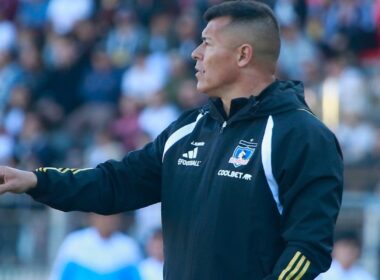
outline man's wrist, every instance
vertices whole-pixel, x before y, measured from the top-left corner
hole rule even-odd
[[[29,194],[38,192],[37,188],[39,179],[38,178],[38,173],[37,175],[35,171],[31,171],[33,172],[28,172],[27,177],[27,181],[26,185],[27,185],[25,192]]]
[[[38,178],[37,180],[37,175],[33,172],[29,172],[30,174],[30,182],[28,190],[35,188],[37,186]]]

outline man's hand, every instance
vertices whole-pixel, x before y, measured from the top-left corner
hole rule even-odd
[[[36,186],[37,182],[37,176],[32,172],[25,171],[4,166],[0,166],[0,195],[6,192],[19,193],[23,193]]]

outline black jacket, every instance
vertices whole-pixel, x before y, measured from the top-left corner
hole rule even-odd
[[[220,100],[211,100],[203,109],[186,112],[156,139],[141,150],[129,153],[122,161],[107,161],[92,169],[57,169],[41,168],[37,170],[38,186],[28,193],[35,199],[63,211],[79,210],[110,214],[139,208],[161,201],[164,239],[165,265],[164,274],[166,280],[275,279],[313,279],[320,273],[327,270],[330,266],[334,226],[341,202],[343,165],[340,148],[334,136],[309,110],[303,99],[303,87],[301,83],[276,81],[256,97],[232,100],[230,118],[225,118]]]

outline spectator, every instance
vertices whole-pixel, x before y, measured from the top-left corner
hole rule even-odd
[[[0,107],[0,115],[2,114],[6,104],[8,103],[9,97],[14,86],[20,81],[21,75],[21,69],[20,67],[13,57],[11,49],[0,49]]]
[[[113,140],[108,132],[104,128],[103,130],[97,131],[94,136],[95,140],[93,144],[89,145],[89,147],[85,150],[84,159],[84,164],[89,167],[93,167],[104,161],[109,159],[120,160],[124,152],[121,145],[117,142]]]
[[[198,28],[199,28],[197,19],[198,19],[196,14],[188,13],[188,12],[180,15],[177,20],[176,27],[176,31],[178,38],[178,47],[177,45],[178,52],[183,58],[188,63],[192,64],[191,54],[197,45],[199,36],[199,32]]]
[[[162,233],[161,229],[157,229],[153,231],[153,232],[146,242],[145,248],[147,256],[144,260],[139,263],[138,268],[140,275],[142,280],[163,280],[163,266],[164,262]]]
[[[115,15],[115,24],[114,28],[110,30],[106,38],[106,46],[107,52],[110,56],[115,66],[121,69],[124,69],[129,66],[132,62],[135,55],[138,50],[142,48],[145,44],[147,39],[147,35],[145,30],[139,23],[136,18],[135,13],[131,10],[122,9],[118,11]]]
[[[368,92],[367,83],[364,76],[362,71],[355,66],[347,65],[342,70],[339,76],[339,90],[341,107],[343,112],[350,112],[358,114],[368,112],[369,107]]]
[[[334,80],[337,84],[339,100],[340,113],[349,113],[362,114],[368,112],[369,108],[369,104],[367,83],[364,75],[362,69],[356,66],[354,62],[351,62],[349,56],[338,56],[340,57],[333,58],[327,61],[325,66],[326,76],[325,80],[321,82],[324,83],[328,80]],[[331,92],[327,92],[326,94],[331,94]]]
[[[46,47],[46,51],[50,56],[49,60],[52,68],[49,72],[47,82],[46,89],[43,93],[43,98],[48,99],[55,103],[66,114],[72,111],[78,107],[80,103],[79,92],[80,81],[81,81],[83,74],[83,68],[84,64],[79,60],[79,52],[77,43],[71,36],[57,36],[53,35],[50,39]]]
[[[369,122],[364,120],[358,115],[354,113],[344,113],[341,123],[337,129],[336,134],[341,144],[341,147],[345,156],[345,160],[346,164],[356,164],[361,162],[369,158],[367,157],[371,154],[375,147],[376,141],[376,137],[375,128]]]
[[[193,76],[193,71],[189,68],[187,63],[185,59],[176,51],[172,51],[170,54],[170,78],[166,84],[165,89],[168,94],[168,99],[172,102],[178,103],[178,99],[179,89],[181,86],[181,84],[187,80],[191,80],[195,83]]]
[[[166,93],[162,91],[158,91],[158,92],[154,94],[148,102],[148,107],[144,108],[140,115],[139,120],[140,128],[150,135],[151,139],[155,139],[163,130],[179,116],[179,112],[177,108],[172,104],[166,102]]]
[[[113,67],[110,59],[104,50],[98,48],[92,53],[90,69],[84,72],[83,78],[79,85],[79,92],[82,106],[71,116],[71,125],[76,127],[76,130],[82,130],[87,124],[91,125],[86,129],[95,129],[104,127],[113,117],[120,93],[120,77],[117,71]],[[91,112],[96,112],[97,112],[96,116],[92,115]]]
[[[150,28],[149,47],[150,52],[166,52],[172,48],[174,39],[172,33],[171,23],[173,19],[168,13],[159,13],[161,14],[154,15],[151,20]]]
[[[136,10],[139,19],[144,26],[150,26],[152,19],[155,15],[163,13],[167,13],[171,15],[176,15],[179,13],[179,9],[178,2],[180,1],[174,0],[163,0],[159,1],[147,0],[138,0],[134,2],[134,9]]]
[[[134,234],[139,241],[142,242],[146,241],[148,236],[157,229],[161,227],[161,203],[157,203],[137,210],[135,212],[135,223]]]
[[[41,53],[36,44],[29,41],[19,46],[19,53],[18,58],[22,70],[21,75],[22,82],[29,88],[31,95],[33,103],[37,102],[41,97],[46,89],[48,82],[48,73],[43,62]]]
[[[6,133],[4,127],[0,126],[0,164],[5,164],[9,163],[12,155],[13,148],[14,142],[10,136]]]
[[[305,70],[308,65],[316,63],[317,59],[317,51],[315,47],[307,37],[301,31],[295,18],[295,20],[291,22],[284,23],[282,27],[282,42],[280,55],[279,60],[279,70],[281,74],[291,79],[299,79],[304,80],[308,77],[305,76]]]
[[[28,167],[33,166],[37,166],[41,164],[47,164],[48,166],[52,164],[52,160],[55,156],[49,147],[48,143],[48,139],[47,135],[46,128],[43,124],[41,119],[39,115],[34,112],[29,112],[25,114],[23,127],[15,144],[14,151],[14,155],[17,159]]]
[[[111,126],[111,130],[113,135],[119,139],[123,144],[126,151],[136,150],[139,146],[140,139],[143,133],[138,121],[139,115],[139,105],[134,99],[122,96],[119,102],[119,115],[113,122]]]
[[[50,0],[48,7],[47,14],[49,20],[52,24],[53,30],[58,34],[68,34],[74,27],[77,22],[81,20],[89,18],[92,14],[94,9],[94,5],[93,0],[76,0],[74,3],[70,0]]]
[[[375,278],[369,274],[366,270],[359,265],[358,262],[360,255],[360,244],[359,240],[357,236],[354,232],[348,231],[347,232],[343,232],[336,236],[336,240],[334,245],[333,256],[333,260],[332,264],[330,268],[326,273],[322,274],[322,280],[375,280]]]
[[[341,51],[349,49],[357,53],[366,49],[372,48],[376,43],[376,36],[374,15],[372,11],[372,5],[371,1],[345,0],[332,1],[326,14],[324,29],[324,40],[330,48]]]
[[[86,19],[78,22],[75,26],[72,32],[73,37],[77,44],[79,63],[83,65],[83,67],[90,68],[90,65],[92,54],[96,52],[95,49],[98,45],[98,37],[99,33],[97,23],[90,19]]]
[[[91,213],[90,220],[92,226],[72,233],[68,235],[59,250],[50,278],[52,280],[81,280],[85,279],[100,280],[116,280],[118,279],[139,280],[138,272],[133,265],[139,261],[141,257],[140,251],[135,241],[128,236],[118,231],[120,224],[120,215],[103,216]]]
[[[133,65],[123,74],[122,83],[122,91],[124,95],[134,99],[140,103],[141,105],[145,105],[154,94],[163,88],[164,84],[164,81],[161,75],[156,75],[156,68],[152,66],[149,62],[148,54],[146,50],[140,50],[136,56]]]
[[[33,28],[42,29],[46,23],[47,15],[47,11],[49,0],[21,0],[17,15],[18,21],[24,26]]]
[[[8,21],[2,21],[0,16],[0,32],[1,36],[0,45],[0,52],[8,52],[15,48],[16,41],[17,35],[17,31],[13,23]]]
[[[27,111],[30,103],[30,91],[26,86],[22,85],[18,85],[13,88],[6,110],[4,117],[4,123],[7,134],[15,138],[19,136],[23,128]]]
[[[120,92],[120,75],[113,66],[109,57],[104,50],[100,47],[92,52],[90,68],[83,73],[83,78],[79,83],[79,88],[78,92],[81,106],[70,115],[67,121],[67,124],[70,131],[75,137],[87,137],[91,131],[98,131],[103,129],[112,121],[115,116],[115,112]],[[98,112],[94,115],[92,112]]]

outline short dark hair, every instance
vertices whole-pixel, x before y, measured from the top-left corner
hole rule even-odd
[[[279,30],[279,26],[276,18],[273,12],[270,7],[263,3],[251,0],[252,1],[245,0],[241,1],[228,1],[211,7],[206,11],[204,15],[204,19],[208,22],[215,18],[226,16],[230,17],[232,20],[232,22],[238,22],[256,20],[260,20],[267,21],[271,22],[276,29]]]
[[[336,232],[335,235],[334,242],[336,243],[342,241],[349,242],[347,243],[353,244],[357,247],[361,247],[361,242],[359,236],[359,235],[356,231],[352,230],[341,230],[343,231]]]
[[[248,25],[254,29],[256,29],[253,36],[258,38],[252,38],[252,39],[260,42],[262,54],[270,57],[273,62],[276,62],[278,58],[280,50],[280,30],[278,22],[271,8],[265,4],[257,1],[241,0],[243,1],[228,1],[211,7],[205,12],[203,17],[208,22],[216,18],[223,17],[229,17],[231,20],[231,24],[243,24]]]

